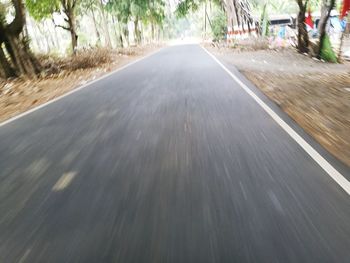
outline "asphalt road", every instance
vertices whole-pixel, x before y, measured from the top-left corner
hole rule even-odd
[[[160,52],[22,118],[0,127],[0,262],[45,262],[176,262],[350,262],[350,197],[231,77],[199,46],[187,45],[164,48]],[[344,172],[349,175],[347,167]]]

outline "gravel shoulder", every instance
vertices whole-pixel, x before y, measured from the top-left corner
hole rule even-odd
[[[227,48],[212,48],[209,49],[222,60],[228,63],[234,64],[239,70],[292,118],[308,133],[312,136],[325,148],[344,163],[350,166],[350,63],[338,64],[331,64],[313,60],[291,49],[277,50],[241,51],[237,51]]]

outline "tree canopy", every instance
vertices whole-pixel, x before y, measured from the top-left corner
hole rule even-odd
[[[289,13],[298,13],[298,48],[302,53],[312,50],[320,56],[324,38],[327,39],[324,28],[329,17],[329,12],[336,4],[336,0],[288,0],[284,1],[274,0],[181,0],[177,1],[161,0],[0,0],[0,76],[5,77],[24,74],[32,76],[40,72],[40,66],[30,50],[34,47],[42,51],[45,46],[47,51],[54,50],[66,50],[62,47],[70,44],[70,53],[75,54],[77,49],[87,46],[124,47],[133,44],[137,45],[145,42],[154,41],[162,36],[171,37],[179,34],[181,27],[192,28],[194,23],[203,24],[198,27],[205,32],[210,24],[211,36],[216,40],[223,40],[228,32],[249,32],[261,29],[263,22],[255,20],[262,15]],[[313,49],[310,45],[304,21],[307,9],[316,10],[323,10],[320,22],[320,37],[318,49]],[[210,13],[206,8],[210,6]],[[268,27],[264,27],[266,33]],[[267,19],[263,20],[267,23]]]

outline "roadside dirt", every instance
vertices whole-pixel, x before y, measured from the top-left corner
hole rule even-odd
[[[314,137],[320,144],[335,156],[350,167],[350,64],[333,64],[325,63],[311,59],[291,49],[274,50],[245,51],[241,52],[226,48],[212,48],[208,48],[221,59],[236,66],[243,74],[266,94],[271,99],[278,105],[308,133]]]
[[[108,59],[101,59],[102,63],[97,66],[81,68],[79,69],[75,64],[82,62],[78,59],[73,62],[68,59],[59,59],[53,63],[49,61],[51,59],[44,59],[43,64],[50,64],[48,71],[56,71],[53,73],[49,73],[35,80],[27,80],[17,79],[4,81],[0,79],[0,122],[15,116],[28,110],[62,95],[67,92],[86,84],[91,81],[123,66],[139,58],[160,48],[161,46],[150,45],[141,47],[134,47],[118,50],[110,51]],[[86,63],[93,63],[91,60]]]

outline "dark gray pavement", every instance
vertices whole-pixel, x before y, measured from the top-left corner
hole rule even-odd
[[[197,45],[167,47],[156,54],[58,101],[0,128],[0,262],[122,262],[350,262],[350,199],[347,193],[337,184],[304,152],[301,147],[264,112],[259,105],[236,84],[223,69]]]

